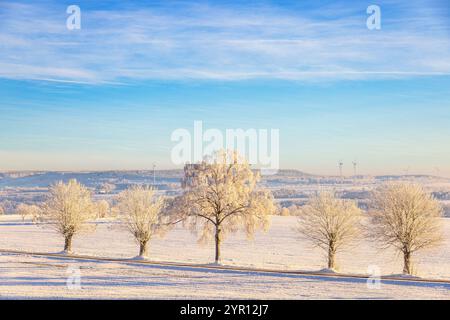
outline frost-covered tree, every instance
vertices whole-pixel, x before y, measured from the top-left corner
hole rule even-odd
[[[306,205],[302,208],[298,218],[298,231],[307,239],[327,253],[328,268],[332,270],[336,270],[336,255],[339,250],[350,243],[359,233],[359,226],[361,215],[361,211],[353,201],[336,198],[333,193],[323,192],[311,197]]]
[[[139,246],[139,257],[143,258],[148,255],[148,244],[152,237],[156,235],[160,235],[167,230],[169,225],[166,221],[163,211],[164,203],[164,198],[155,196],[155,192],[152,188],[141,186],[132,186],[132,187],[120,193],[117,198],[117,206],[119,213],[121,219],[128,230],[133,236]]]
[[[21,215],[23,221],[29,216],[34,220],[36,220],[39,214],[40,210],[40,208],[36,205],[30,205],[22,203],[18,205],[16,209],[16,213]]]
[[[289,214],[292,216],[297,216],[299,215],[301,211],[300,206],[298,206],[294,204],[292,204],[292,205],[288,207],[289,211]]]
[[[438,245],[442,240],[442,209],[438,202],[419,185],[407,183],[389,183],[379,188],[373,193],[373,197],[371,215],[371,235],[385,247],[393,247],[403,254],[404,262],[403,273],[410,275],[414,273],[412,256],[415,252]]]
[[[91,192],[84,186],[79,183],[75,180],[71,180],[66,184],[60,181],[50,187],[47,199],[42,206],[39,214],[38,223],[52,228],[65,238],[64,253],[70,253],[72,250],[72,241],[73,237],[83,231],[90,230],[96,226],[86,223],[91,219],[95,219],[95,214],[91,197]]]
[[[282,207],[279,211],[279,215],[282,216],[290,216],[290,212],[289,208],[285,207]]]
[[[223,239],[229,233],[244,229],[250,238],[256,229],[267,229],[269,222],[269,215],[274,214],[276,209],[270,192],[256,186],[260,178],[258,174],[253,172],[246,160],[241,157],[235,152],[218,151],[211,158],[203,160],[200,164],[186,165],[183,183],[184,194],[174,201],[174,208],[184,221],[184,223],[194,231],[200,230],[201,234],[199,238],[200,243],[213,238],[215,243],[215,262],[219,263],[221,256],[220,250]]]
[[[101,200],[94,203],[95,207],[95,210],[98,218],[104,218],[108,216],[110,212],[110,205],[108,201],[104,200]]]
[[[113,192],[116,188],[115,184],[110,183],[106,182],[99,186],[99,189],[100,193],[104,193],[108,194]]]

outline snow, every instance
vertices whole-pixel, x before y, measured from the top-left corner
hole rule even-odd
[[[100,262],[69,259],[65,257],[49,257],[27,256],[2,253],[0,257],[0,298],[159,298],[166,299],[177,298],[210,299],[222,298],[253,299],[301,299],[316,298],[323,299],[346,298],[371,299],[450,299],[450,285],[439,283],[419,283],[414,280],[399,282],[384,279],[380,289],[369,288],[364,279],[350,279],[339,277],[279,274],[183,267],[142,265],[137,262]],[[266,233],[258,233],[253,242],[247,242],[244,234],[231,235],[223,244],[221,265],[286,270],[316,271],[324,269],[326,261],[322,253],[297,236],[293,229],[296,223],[295,217],[278,217],[273,217],[271,229]],[[0,221],[0,249],[55,253],[61,251],[64,242],[53,231],[39,227],[27,221],[23,222],[19,216],[1,216]],[[180,226],[170,232],[162,239],[154,239],[150,244],[149,259],[153,261],[181,262],[188,264],[211,264],[214,260],[213,244],[202,246],[197,244],[195,235]],[[73,247],[75,254],[131,259],[137,255],[138,247],[130,235],[110,221],[103,220],[94,233],[80,235],[74,239]],[[363,240],[337,257],[341,273],[367,274],[369,268],[377,267],[383,276],[399,274],[402,269],[402,259],[390,250],[379,250],[373,243]],[[445,244],[435,250],[427,252],[415,258],[420,278],[450,279],[450,219],[444,219]],[[81,290],[69,290],[66,285],[67,267],[73,265],[81,267]]]
[[[328,274],[337,274],[338,272],[336,270],[328,268],[325,268],[321,270],[320,269],[319,273]]]
[[[138,255],[139,256],[136,256],[130,260],[141,261],[149,261],[151,260],[150,257]]]
[[[226,270],[195,269],[187,267],[163,267],[144,265],[138,266],[126,263],[99,262],[70,260],[66,258],[44,258],[1,254],[0,259],[2,270],[0,277],[0,298],[17,299],[37,298],[54,299],[68,298],[135,299],[261,299],[331,299],[335,298],[382,299],[450,299],[450,285],[437,284],[397,283],[386,281],[382,283],[380,289],[369,289],[365,280],[303,276],[280,274],[263,274],[252,272],[242,272]],[[68,268],[79,268],[81,277],[80,282],[81,287],[71,289],[67,286]]]

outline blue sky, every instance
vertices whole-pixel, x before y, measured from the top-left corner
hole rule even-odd
[[[178,128],[192,129],[194,120],[202,120],[205,128],[280,129],[280,162],[282,168],[293,168],[315,173],[337,174],[337,160],[345,161],[344,172],[352,174],[351,161],[357,160],[361,173],[376,174],[403,173],[408,167],[410,173],[426,173],[450,176],[450,14],[448,1],[250,1],[246,3],[227,1],[132,1],[75,1],[1,1],[0,7],[0,170],[40,169],[59,170],[145,169],[155,163],[161,168],[172,168],[170,153],[174,143],[170,141],[171,132]],[[382,17],[381,30],[368,30],[366,7],[372,4],[380,5]],[[67,5],[76,4],[81,7],[81,30],[66,29]]]

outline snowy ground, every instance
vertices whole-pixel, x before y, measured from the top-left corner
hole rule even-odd
[[[1,271],[0,276],[0,298],[18,299],[37,298],[56,299],[67,298],[150,299],[297,299],[343,299],[347,298],[370,299],[450,299],[450,285],[382,282],[380,289],[369,289],[365,280],[288,275],[214,270],[174,267],[137,266],[129,263],[92,262],[55,258],[28,257],[2,254],[0,258]],[[76,268],[80,268],[81,284],[79,288],[67,285],[67,279]]]
[[[337,298],[358,298],[362,299],[393,298],[450,299],[450,285],[430,284],[383,282],[380,289],[368,289],[366,280],[275,274],[268,274],[173,267],[140,266],[127,263],[99,262],[5,254],[0,254],[0,298],[197,298],[263,298],[268,299]],[[238,234],[226,239],[223,248],[223,264],[286,270],[321,270],[324,266],[324,258],[321,252],[298,238],[293,230],[295,217],[274,217],[269,233],[258,233],[253,242],[247,243],[244,235]],[[22,221],[18,216],[2,216],[0,220],[0,249],[5,249],[52,253],[61,251],[62,240],[53,232]],[[155,239],[151,244],[151,259],[157,261],[170,261],[197,264],[211,263],[213,259],[213,245],[199,246],[191,232],[178,228],[165,235],[165,239]],[[74,249],[78,254],[120,258],[130,258],[136,254],[136,246],[129,234],[105,221],[98,225],[96,232],[78,237],[74,242]],[[381,251],[368,242],[364,240],[339,256],[340,269],[344,273],[366,274],[369,266],[377,266],[383,275],[401,273],[401,259],[390,251]],[[417,258],[418,271],[421,277],[450,279],[450,219],[444,219],[446,242],[439,248]],[[81,270],[81,290],[69,290],[66,285],[68,266],[79,266]]]

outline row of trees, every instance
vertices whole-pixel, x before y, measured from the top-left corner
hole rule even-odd
[[[414,274],[414,267],[412,261],[413,254],[420,250],[426,249],[440,244],[443,239],[442,234],[442,209],[438,202],[430,195],[425,192],[421,186],[415,184],[401,183],[390,183],[379,188],[373,192],[368,224],[362,224],[362,212],[356,205],[354,201],[338,199],[331,193],[322,193],[315,196],[303,207],[299,216],[299,225],[298,230],[302,235],[327,253],[329,269],[336,269],[336,255],[338,251],[356,241],[363,236],[368,238],[383,248],[392,247],[404,256],[403,273],[408,274]]]
[[[64,252],[72,252],[72,240],[75,235],[93,229],[96,225],[90,221],[100,216],[99,212],[107,210],[114,212],[135,239],[139,246],[139,257],[148,256],[148,244],[153,236],[162,235],[179,222],[199,234],[199,242],[206,242],[213,239],[215,243],[215,260],[217,264],[220,260],[220,250],[223,239],[230,233],[244,228],[250,238],[257,229],[267,229],[269,225],[269,218],[276,210],[271,192],[257,187],[260,176],[252,170],[247,162],[236,153],[220,152],[213,158],[191,167],[186,167],[182,195],[174,198],[157,197],[153,188],[142,186],[134,186],[120,193],[115,200],[115,206],[111,208],[98,202],[94,203],[89,190],[73,179],[67,183],[59,182],[51,186],[46,201],[38,207],[25,205],[21,206],[18,211],[24,216],[31,215],[36,223],[53,228],[64,237]]]
[[[213,240],[215,244],[215,262],[219,263],[221,256],[220,249],[224,238],[230,233],[243,229],[251,239],[256,229],[268,230],[269,217],[277,210],[270,192],[258,186],[259,174],[252,170],[247,162],[235,153],[219,152],[211,159],[207,159],[199,164],[186,166],[182,195],[170,199],[156,195],[153,189],[143,186],[134,186],[118,194],[114,209],[122,223],[133,236],[139,246],[139,257],[148,256],[148,244],[154,236],[162,235],[178,223],[199,233],[199,242]],[[411,258],[415,252],[438,244],[442,238],[440,227],[442,211],[438,203],[419,186],[410,184],[389,184],[375,191],[370,212],[370,228],[364,227],[361,222],[362,213],[353,201],[336,198],[333,193],[320,193],[310,199],[306,206],[301,209],[298,228],[299,233],[327,252],[329,269],[336,269],[336,253],[363,234],[369,236],[384,246],[392,246],[404,255],[404,273],[413,274]],[[59,182],[51,187],[47,201],[38,207],[33,208],[36,222],[54,228],[65,239],[64,252],[71,252],[73,236],[95,227],[91,220],[99,216],[99,205],[92,202],[90,191],[75,180],[71,180],[66,184]],[[104,205],[103,211],[112,209]]]

